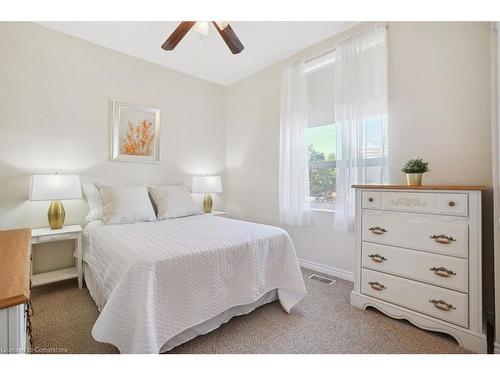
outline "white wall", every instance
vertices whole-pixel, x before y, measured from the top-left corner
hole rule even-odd
[[[424,177],[426,183],[447,184],[477,184],[491,186],[490,95],[490,38],[489,23],[452,22],[448,23],[432,22],[413,23],[409,22],[390,23],[388,35],[389,61],[390,161],[390,174],[392,182],[403,182],[403,176],[400,172],[401,165],[411,156],[421,156],[430,162],[431,172]]]
[[[389,66],[389,141],[390,183],[401,183],[405,179],[400,170],[401,166],[409,157],[420,156],[429,161],[432,171],[423,177],[426,184],[475,184],[491,186],[490,107],[490,44],[489,23],[414,23],[398,22],[389,24],[388,32]],[[227,207],[230,214],[244,219],[273,224],[279,224],[278,202],[279,102],[281,71],[289,59],[230,86],[227,91],[226,117],[227,125]],[[352,235],[334,232],[332,228],[333,213],[316,212],[313,216],[314,225],[310,227],[286,227],[293,239],[299,257],[347,272],[353,272],[354,239]],[[332,47],[341,39],[371,24],[363,24],[298,54],[293,58],[309,56]]]
[[[0,228],[47,226],[46,214],[49,202],[27,202],[30,174],[35,173],[78,173],[83,183],[96,181],[106,184],[165,183],[190,182],[190,175],[204,173],[224,174],[226,160],[224,111],[225,89],[220,86],[137,59],[31,23],[0,23]],[[112,97],[126,101],[161,108],[161,162],[157,164],[113,162],[109,160],[109,129]],[[82,200],[65,202],[67,224],[82,222],[87,210],[86,202]],[[216,203],[223,209],[224,201],[220,196]]]

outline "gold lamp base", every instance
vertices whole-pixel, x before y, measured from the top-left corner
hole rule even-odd
[[[65,217],[65,211],[63,205],[60,200],[54,200],[51,204],[48,211],[48,217],[49,225],[52,230],[56,229],[60,229],[63,228]]]
[[[210,194],[206,194],[204,198],[203,205],[204,212],[208,214],[209,213],[211,213],[213,204],[213,202],[212,198]]]

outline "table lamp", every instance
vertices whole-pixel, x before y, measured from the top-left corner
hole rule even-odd
[[[213,201],[210,193],[222,193],[221,176],[193,176],[192,193],[204,193],[205,195],[203,203],[203,208],[205,213],[211,213],[213,204]]]
[[[33,175],[31,181],[30,197],[29,198],[30,201],[52,201],[48,211],[48,218],[50,229],[60,229],[64,226],[65,212],[61,200],[78,199],[82,198],[80,182],[78,175],[62,175],[55,173],[57,174],[45,175]]]

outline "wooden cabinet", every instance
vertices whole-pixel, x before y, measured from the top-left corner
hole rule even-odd
[[[0,353],[24,353],[29,351],[29,340],[28,333],[30,325],[29,316],[30,282],[30,254],[31,232],[28,228],[15,230],[0,231]]]
[[[356,186],[356,232],[355,287],[351,295],[351,305],[364,309],[371,306],[394,318],[405,319],[422,328],[447,333],[454,337],[461,346],[476,352],[486,352],[482,306],[481,269],[481,187],[430,186],[418,187],[382,185],[378,186]]]

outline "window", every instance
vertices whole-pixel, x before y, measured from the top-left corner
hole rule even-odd
[[[312,208],[321,209],[333,209],[336,196],[336,135],[336,128],[334,124],[329,124],[320,126],[308,128],[307,133],[309,157],[309,172],[310,198]]]
[[[362,170],[363,175],[361,181],[367,184],[380,184],[384,182],[384,177],[386,177],[384,171],[387,165],[387,147],[384,121],[384,115],[378,115],[374,116],[368,117],[363,125],[362,160],[363,167]]]
[[[308,125],[307,134],[309,157],[309,179],[311,208],[316,209],[333,210],[335,206],[336,190],[337,131],[334,118],[334,67],[332,54],[326,54],[306,64],[308,107]]]
[[[342,162],[342,135],[339,127],[335,124],[334,91],[335,58],[333,53],[328,53],[306,64],[308,106],[308,125],[307,134],[309,157],[309,179],[310,195],[308,199],[311,203],[312,209],[327,210],[335,210],[336,196],[336,181],[338,169]],[[360,180],[369,183],[381,183],[381,176],[387,163],[387,148],[384,121],[384,116],[376,115],[364,119],[361,126],[362,132],[359,141],[361,153],[359,163]]]

